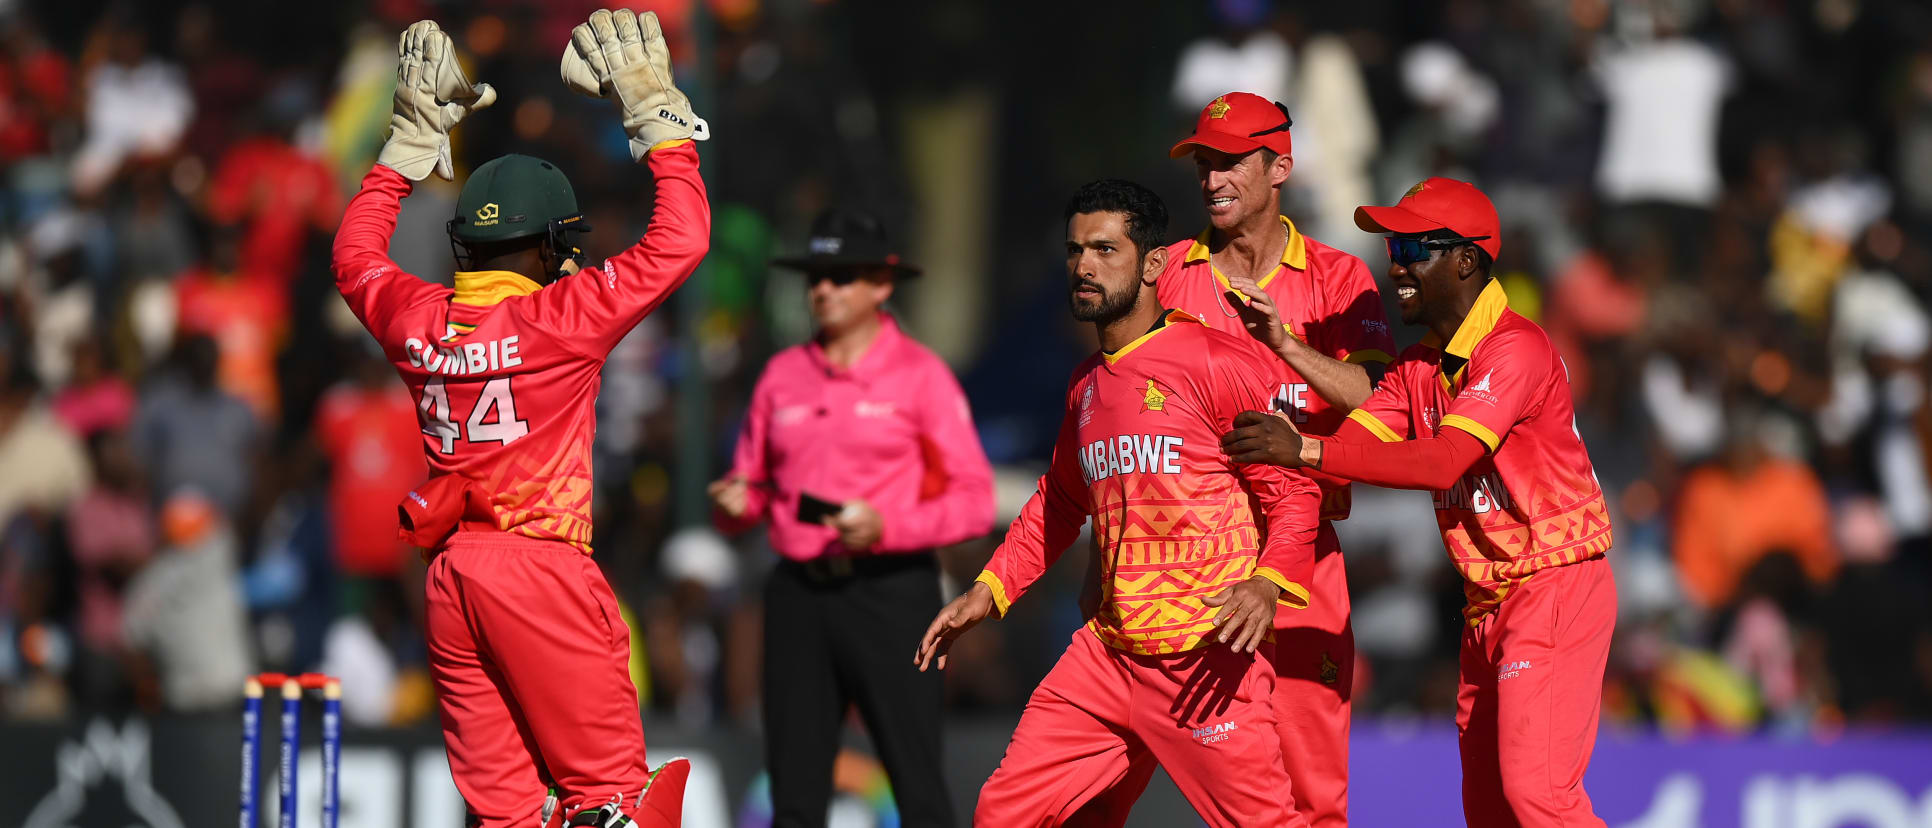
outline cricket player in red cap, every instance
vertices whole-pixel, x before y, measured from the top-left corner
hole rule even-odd
[[[1099,181],[1081,189],[1067,206],[1067,263],[1073,315],[1097,328],[1102,349],[1074,371],[1050,468],[974,585],[936,616],[921,641],[917,662],[944,666],[951,641],[992,614],[1004,615],[1090,522],[1101,562],[1101,606],[1030,698],[1003,760],[981,791],[973,823],[1001,828],[1061,825],[1136,768],[1159,763],[1207,824],[1218,826],[1303,826],[1289,799],[1269,697],[1275,677],[1263,647],[1279,606],[1304,607],[1322,599],[1305,591],[1321,494],[1311,478],[1269,465],[1236,465],[1219,452],[1218,439],[1242,409],[1265,408],[1279,383],[1297,379],[1277,360],[1260,355],[1239,336],[1213,331],[1186,313],[1161,309],[1155,285],[1165,264],[1165,208],[1150,190],[1126,181]],[[1123,819],[1133,800],[1109,799],[1102,817]]]
[[[1168,264],[1158,286],[1161,305],[1186,311],[1219,330],[1241,334],[1271,359],[1281,360],[1303,379],[1277,388],[1278,406],[1309,434],[1333,434],[1348,413],[1367,399],[1395,349],[1375,281],[1363,260],[1307,236],[1279,212],[1281,191],[1293,169],[1291,118],[1285,106],[1249,92],[1230,92],[1209,102],[1199,114],[1194,131],[1170,149],[1171,157],[1192,157],[1210,225],[1197,236],[1168,245]],[[1318,477],[1324,493],[1311,591],[1323,597],[1306,611],[1281,614],[1271,661],[1277,671],[1274,699],[1283,758],[1292,781],[1294,805],[1314,828],[1338,828],[1347,824],[1348,746],[1355,655],[1346,573],[1332,522],[1348,517],[1351,496],[1347,482]],[[1151,776],[1152,767],[1142,767],[1123,782],[1118,797],[1135,798]]]
[[[1574,425],[1570,386],[1564,366],[1541,328],[1509,309],[1504,290],[1490,275],[1502,243],[1497,213],[1486,196],[1466,182],[1433,177],[1412,188],[1395,207],[1359,207],[1354,220],[1365,231],[1388,233],[1389,271],[1404,322],[1428,328],[1423,342],[1404,351],[1372,395],[1331,439],[1305,438],[1283,419],[1253,415],[1223,439],[1233,460],[1312,468],[1334,476],[1387,487],[1431,490],[1447,553],[1464,578],[1467,603],[1461,645],[1458,710],[1465,818],[1469,826],[1601,826],[1582,784],[1598,725],[1603,676],[1615,621],[1616,595],[1606,554],[1612,542],[1611,522],[1591,462]]]
[[[561,66],[568,87],[618,103],[634,159],[649,165],[656,184],[652,223],[641,241],[596,268],[581,271],[574,235],[587,230],[567,178],[549,162],[512,154],[484,164],[465,182],[449,231],[462,265],[451,290],[402,272],[386,254],[403,197],[432,172],[453,180],[448,132],[461,118],[494,102],[495,90],[465,78],[450,39],[430,20],[414,24],[401,36],[392,132],[342,221],[333,249],[337,288],[402,376],[417,401],[431,479],[403,502],[404,536],[434,555],[427,572],[426,632],[452,776],[469,809],[469,826],[677,826],[689,763],[675,759],[654,772],[647,766],[635,687],[630,682],[628,633],[608,584],[590,557],[594,408],[604,360],[613,346],[690,275],[708,249],[709,211],[692,141],[707,130],[671,80],[669,54],[654,14],[598,11],[574,31]]]

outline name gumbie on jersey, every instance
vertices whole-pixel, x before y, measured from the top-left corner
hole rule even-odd
[[[1457,428],[1478,437],[1490,450],[1451,489],[1433,492],[1436,514],[1447,552],[1465,579],[1466,616],[1472,623],[1501,604],[1511,589],[1543,569],[1603,556],[1612,543],[1612,526],[1588,453],[1575,427],[1570,385],[1566,371],[1543,329],[1509,309],[1501,283],[1491,282],[1446,347],[1433,334],[1403,352],[1369,400],[1348,416],[1386,442],[1436,436],[1443,427]]]
[[[431,476],[459,473],[489,497],[490,515],[465,515],[465,521],[484,521],[505,532],[570,543],[589,553],[592,534],[592,448],[601,368],[611,348],[691,274],[707,250],[710,218],[696,150],[687,142],[657,147],[647,156],[657,190],[650,228],[638,243],[601,264],[541,286],[518,274],[498,271],[457,273],[453,291],[403,272],[386,254],[402,198],[412,190],[411,182],[384,165],[371,170],[349,206],[335,241],[334,264],[338,290],[406,382],[416,402]]]
[[[1288,236],[1280,264],[1256,281],[1259,287],[1272,297],[1288,331],[1326,357],[1352,363],[1388,364],[1396,350],[1375,280],[1362,259],[1304,236],[1287,217],[1280,217]],[[1234,304],[1228,279],[1212,263],[1206,230],[1196,238],[1169,245],[1169,263],[1157,286],[1161,305],[1189,312],[1210,327],[1235,335],[1272,361],[1281,359],[1247,332]],[[1333,435],[1349,412],[1332,405],[1301,381],[1281,385],[1276,394],[1300,430],[1317,435]],[[1320,478],[1324,496],[1322,518],[1332,520],[1346,519],[1352,505],[1348,483]]]
[[[1262,575],[1283,588],[1280,610],[1306,607],[1320,494],[1314,482],[1304,474],[1266,465],[1236,466],[1221,453],[1219,440],[1242,410],[1268,411],[1274,389],[1292,373],[1277,359],[1264,360],[1233,337],[1210,330],[1185,313],[1169,311],[1161,325],[1113,354],[1096,354],[1074,371],[1050,468],[978,579],[990,587],[1001,615],[1046,571],[1089,521],[1100,557],[1103,606],[1087,627],[1109,647],[1144,654],[1184,652],[1209,642],[1217,609],[1200,600],[1252,576]]]

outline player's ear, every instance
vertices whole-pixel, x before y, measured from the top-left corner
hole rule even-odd
[[[1291,155],[1278,155],[1270,166],[1269,172],[1271,185],[1275,187],[1283,187],[1290,176],[1294,162]]]
[[[1168,249],[1164,246],[1156,246],[1143,257],[1143,268],[1142,279],[1145,284],[1155,284],[1167,265]]]

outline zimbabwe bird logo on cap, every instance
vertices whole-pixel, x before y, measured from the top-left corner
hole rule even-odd
[[[1411,198],[1415,196],[1426,188],[1428,182],[1424,181],[1416,184],[1405,193],[1403,199]]]
[[[1150,378],[1147,382],[1146,390],[1143,399],[1143,412],[1148,411],[1164,412],[1164,405],[1167,399],[1167,395],[1157,388],[1154,381]]]
[[[1226,100],[1225,95],[1214,100],[1208,107],[1208,118],[1219,119],[1224,118],[1231,109],[1231,105]]]

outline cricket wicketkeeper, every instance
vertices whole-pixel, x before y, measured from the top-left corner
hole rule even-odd
[[[346,213],[333,249],[338,290],[402,376],[417,401],[431,479],[402,503],[404,536],[427,550],[427,636],[451,771],[475,826],[678,826],[688,762],[677,760],[648,769],[635,689],[629,678],[629,637],[610,588],[590,556],[594,406],[608,350],[688,277],[708,250],[709,212],[693,139],[707,138],[707,128],[672,81],[668,51],[655,15],[598,11],[575,29],[563,56],[562,77],[572,89],[618,103],[634,159],[648,165],[655,180],[654,213],[644,239],[593,269],[583,269],[576,241],[587,230],[566,175],[550,162],[515,154],[478,167],[465,183],[448,229],[461,266],[451,290],[402,272],[386,254],[401,200],[431,172],[453,181],[448,132],[460,119],[493,103],[495,90],[469,81],[456,61],[451,39],[431,21],[416,22],[401,35],[392,132]]]

